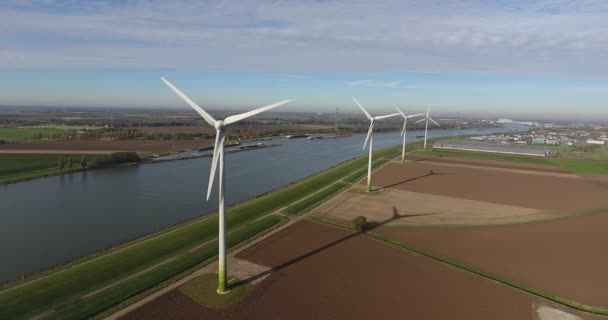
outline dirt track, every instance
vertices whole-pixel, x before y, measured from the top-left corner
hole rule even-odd
[[[373,185],[377,187],[397,189],[493,203],[497,203],[521,207],[541,209],[554,213],[574,213],[601,208],[608,208],[608,184],[581,178],[576,179],[556,177],[550,172],[546,175],[518,173],[498,170],[478,169],[471,167],[445,165],[425,161],[412,163],[405,165],[391,163],[373,175]],[[432,169],[434,174],[429,174]]]
[[[303,221],[284,230],[241,253],[240,257],[256,263],[276,267],[276,271],[256,288],[254,294],[238,307],[221,312],[214,312],[197,304],[175,291],[169,293],[127,315],[122,319],[468,319],[537,319],[535,308],[546,303],[518,291],[440,264],[362,235],[354,235],[350,232],[310,222]],[[584,315],[582,319],[594,319]]]
[[[206,146],[211,144],[210,140],[116,140],[112,141],[66,141],[44,142],[28,142],[0,145],[0,153],[92,153],[105,153],[127,151],[132,151],[140,153],[158,153],[202,146]]]

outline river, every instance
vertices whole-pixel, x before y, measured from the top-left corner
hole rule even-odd
[[[24,273],[36,272],[162,229],[213,211],[217,208],[217,192],[213,193],[209,202],[204,200],[208,181],[210,157],[103,169],[67,174],[0,186],[0,283],[14,279]],[[275,139],[266,143],[279,144],[279,146],[226,154],[226,200],[228,205],[248,199],[306,177],[341,162],[366,153],[361,147],[365,136],[355,135],[347,138],[314,140],[300,139]],[[374,150],[398,144],[401,140],[398,133],[374,134]],[[461,130],[461,134],[476,134],[521,129],[516,128],[473,130]],[[454,130],[434,130],[429,132],[429,137],[454,135]],[[408,141],[419,140],[413,137],[424,134],[419,131],[409,131]]]

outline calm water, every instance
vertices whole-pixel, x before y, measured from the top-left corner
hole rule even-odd
[[[45,178],[0,187],[0,282],[11,280],[23,273],[35,272],[153,232],[213,211],[217,205],[217,193],[213,194],[209,202],[204,201],[210,166],[210,158],[193,159],[135,166],[104,169]],[[309,141],[305,139],[277,139],[264,143],[280,144],[280,146],[226,155],[226,174],[227,204],[233,204],[272,190],[364,153],[362,149],[363,135],[345,138]],[[398,144],[401,140],[397,133],[374,135],[374,150]],[[454,132],[447,130],[430,131],[430,136],[451,136]],[[461,134],[480,134],[501,130],[470,131],[462,130]],[[424,132],[410,131],[407,136],[410,142]]]

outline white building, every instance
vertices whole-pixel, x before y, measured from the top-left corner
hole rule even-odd
[[[601,145],[605,145],[606,141],[598,140],[588,139],[586,143],[588,144]]]

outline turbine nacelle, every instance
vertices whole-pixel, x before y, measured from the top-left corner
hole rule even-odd
[[[222,131],[225,127],[224,120],[217,120],[214,124],[215,129],[218,131]]]
[[[206,122],[217,130],[217,134],[215,139],[213,155],[211,166],[211,170],[206,200],[209,200],[210,195],[213,185],[215,176],[217,171],[217,167],[219,160],[219,156],[220,150],[223,155],[225,135],[225,128],[226,126],[237,122],[285,104],[292,100],[285,100],[263,107],[259,108],[240,114],[229,116],[222,120],[217,120],[215,119],[165,78],[161,76],[161,80],[171,89],[184,101],[198,113]]]
[[[352,96],[353,101],[358,105],[370,122],[370,125],[363,147],[364,150],[367,145],[367,143],[370,139],[373,132],[373,128],[375,123],[375,121],[387,118],[393,117],[399,115],[399,113],[397,113],[381,116],[374,116],[376,117],[371,116],[363,106],[353,97]]]

